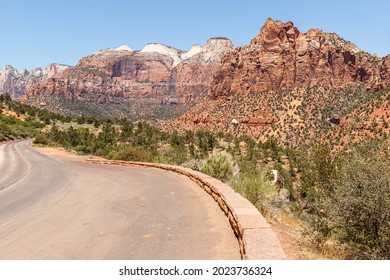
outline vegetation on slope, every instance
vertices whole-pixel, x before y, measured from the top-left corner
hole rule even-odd
[[[302,171],[299,189],[305,198],[306,208],[304,213],[311,227],[310,236],[315,246],[322,247],[328,242],[336,241],[346,252],[350,258],[369,259],[390,259],[390,149],[387,141],[379,140],[372,140],[355,144],[352,148],[332,155],[328,146],[318,146],[311,149],[308,156],[301,158],[300,167]]]
[[[11,101],[9,97],[0,95],[0,141],[14,140],[15,139],[33,137],[37,131],[45,125],[40,119],[32,115],[28,115],[27,117],[21,117],[22,113],[26,113],[23,106]]]
[[[127,118],[130,120],[135,121],[141,119],[172,119],[177,117],[189,109],[194,104],[179,104],[175,103],[159,104],[145,104],[135,99],[130,102],[124,104],[112,103],[99,103],[91,101],[89,102],[71,101],[63,96],[51,95],[43,95],[31,97],[30,103],[37,106],[43,106],[39,104],[44,104],[44,108],[52,112],[66,116],[75,117],[80,117],[83,115],[96,118]]]
[[[258,93],[236,94],[220,100],[204,100],[179,119],[171,124],[167,124],[167,129],[187,129],[191,126],[195,129],[205,129],[228,132],[237,135],[248,135],[263,142],[272,136],[276,138],[279,144],[285,147],[295,148],[321,141],[326,142],[333,148],[339,148],[350,142],[358,142],[367,135],[383,138],[390,136],[390,89],[384,89],[377,91],[369,90],[362,85],[355,84],[339,88],[316,86],[291,90],[269,91]],[[194,119],[199,122],[194,124]]]

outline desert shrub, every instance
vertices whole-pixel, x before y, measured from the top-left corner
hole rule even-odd
[[[161,148],[157,151],[156,152],[156,156],[154,157],[154,161],[158,163],[168,164],[175,165],[180,165],[187,161],[188,159],[187,152],[187,148],[183,145],[184,146],[180,145],[176,146],[170,146],[162,148]]]
[[[232,177],[233,173],[233,169],[234,163],[232,156],[229,154],[225,154],[221,153],[213,152],[206,161],[200,169],[201,172],[207,174],[220,180],[224,180],[225,181]]]
[[[189,168],[193,170],[200,171],[202,165],[203,166],[205,162],[205,160],[193,159],[191,159],[187,161],[182,163],[180,166],[187,168]]]
[[[266,171],[262,171],[256,174],[254,173],[246,173],[240,174],[239,178],[235,179],[232,186],[235,190],[240,193],[245,197],[253,204],[259,208],[261,208],[262,203],[261,201],[265,199],[275,198],[278,193],[275,185],[270,181]]]
[[[148,162],[152,161],[153,156],[152,155],[148,150],[141,147],[133,147],[129,146],[127,147],[123,147],[113,151],[108,155],[108,158],[115,160],[133,161],[137,161]]]
[[[389,148],[385,143],[378,143],[370,142],[358,146],[349,151],[339,155],[330,163],[333,167],[333,175],[325,179],[330,185],[321,189],[321,184],[316,184],[314,199],[311,205],[309,218],[313,231],[313,241],[322,246],[327,240],[332,239],[337,241],[345,247],[350,258],[357,259],[390,259],[390,173]]]
[[[335,190],[331,197],[332,206],[330,206],[329,212],[336,230],[336,235],[339,240],[347,245],[349,250],[354,257],[361,259],[390,259],[390,162],[388,158],[383,158],[383,149],[378,149],[374,146],[369,147],[365,146],[361,146],[356,149],[350,154],[346,155],[340,166],[339,175],[334,185]]]
[[[47,145],[49,144],[47,135],[43,133],[38,133],[35,137],[34,141],[32,142],[35,144]]]

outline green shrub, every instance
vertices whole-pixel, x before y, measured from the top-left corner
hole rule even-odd
[[[166,164],[176,165],[180,165],[188,160],[186,147],[181,145],[179,146],[171,146],[165,147],[156,152],[156,156],[154,159],[155,162]]]
[[[38,133],[35,138],[33,142],[35,144],[48,145],[49,142],[48,141],[47,135],[43,133]]]
[[[265,171],[262,171],[257,174],[251,173],[246,173],[240,174],[240,177],[234,181],[232,185],[234,189],[248,199],[251,203],[260,208],[261,200],[275,198],[278,194],[276,187],[269,179]]]
[[[329,211],[330,217],[335,220],[333,222],[338,239],[347,245],[353,256],[360,259],[390,259],[390,162],[379,155],[377,151],[360,149],[345,157],[341,166],[338,178],[335,182],[335,190],[331,198],[332,205]]]
[[[333,166],[333,174],[325,179],[330,186],[322,186],[316,183],[316,189],[312,189],[313,195],[309,218],[313,230],[312,239],[320,246],[330,239],[337,241],[344,246],[352,259],[390,259],[390,172],[389,149],[386,143],[379,143],[371,142],[369,143],[361,144],[353,149],[338,156],[337,160],[328,163]],[[321,165],[315,165],[315,169],[324,167]]]
[[[201,172],[209,175],[220,180],[224,180],[225,181],[231,178],[233,174],[233,168],[234,162],[232,156],[229,154],[225,154],[214,152],[209,156],[209,157],[201,168],[200,170]]]
[[[153,158],[151,154],[148,150],[141,147],[123,147],[125,148],[120,148],[116,151],[112,151],[108,156],[108,158],[115,160],[134,161],[148,162],[152,161],[152,157]]]

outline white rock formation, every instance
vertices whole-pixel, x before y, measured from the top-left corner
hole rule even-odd
[[[114,50],[119,51],[128,51],[132,52],[135,51],[128,46],[126,45],[122,45]]]
[[[156,52],[165,55],[170,56],[173,60],[173,66],[177,65],[178,64],[182,61],[181,57],[182,51],[177,49],[160,44],[153,43],[151,44],[147,44],[140,52],[146,53],[147,52]]]
[[[185,52],[181,55],[181,59],[184,60],[188,59],[201,52],[203,48],[201,45],[197,44],[196,44],[194,45],[193,45],[191,49],[189,51]]]

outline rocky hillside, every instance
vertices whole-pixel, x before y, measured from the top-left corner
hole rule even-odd
[[[188,104],[192,104],[207,94],[210,82],[220,63],[221,56],[234,48],[231,41],[225,38],[212,38],[206,42],[206,46],[195,45],[187,52],[160,44],[149,44],[139,51],[134,51],[125,45],[115,49],[105,49],[81,59],[75,67],[66,70],[56,77],[47,80],[43,83],[33,85],[28,88],[23,99],[27,103],[36,105],[45,104],[49,107],[57,102],[53,109],[60,107],[64,109],[64,104],[71,102],[79,104],[84,103],[83,107],[90,106],[88,110],[82,113],[93,113],[96,108],[111,107],[126,107],[122,112],[125,116],[135,117],[156,115],[156,110],[161,110],[161,116],[173,106],[186,109]],[[63,97],[67,100],[62,103]],[[78,110],[83,111],[80,105]]]
[[[389,113],[385,100],[389,99],[390,71],[390,56],[381,59],[367,53],[333,33],[327,33],[314,28],[303,34],[291,22],[285,23],[268,19],[258,35],[251,41],[250,45],[236,48],[224,56],[220,67],[214,76],[207,96],[186,113],[174,121],[165,125],[166,130],[206,129],[214,131],[227,131],[233,134],[246,134],[263,140],[274,135],[282,144],[295,146],[308,139],[317,139],[329,134],[335,143],[349,133],[351,127],[363,127],[369,133],[371,121],[366,120],[364,124],[344,125],[344,120],[349,116],[369,114],[360,107],[364,104],[377,104],[381,109],[371,108],[383,117],[380,122],[384,126],[380,133],[390,133],[387,122]],[[359,138],[363,134],[374,134],[359,132]]]
[[[390,90],[384,89],[378,91],[368,90],[363,85],[349,85],[342,88],[315,86],[308,88],[298,88],[290,90],[267,91],[259,93],[237,94],[222,99],[204,99],[182,116],[164,126],[167,131],[177,130],[181,131],[205,129],[206,130],[227,132],[233,135],[248,135],[264,142],[272,136],[283,146],[297,147],[301,144],[309,144],[311,140],[322,140],[334,146],[340,145],[340,140],[345,139],[345,144],[350,140],[359,140],[368,135],[381,137],[390,135],[390,109],[389,105],[390,97]]]
[[[49,78],[54,78],[64,70],[70,67],[69,66],[60,64],[53,64],[46,66],[43,70],[40,68],[36,68],[29,72],[25,68],[19,72],[16,69],[9,65],[7,65],[2,69],[0,69],[0,93],[6,93],[10,94],[13,99],[18,99],[22,95],[23,95],[27,87],[31,85],[43,82]]]

